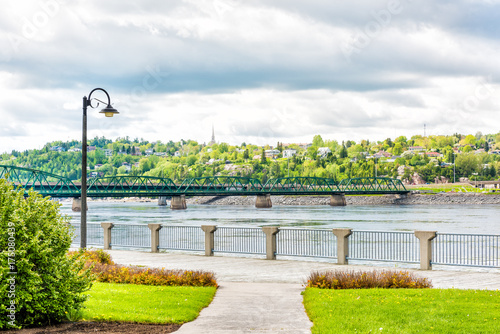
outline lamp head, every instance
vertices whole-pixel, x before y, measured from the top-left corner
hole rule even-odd
[[[119,112],[115,109],[109,104],[108,103],[107,107],[101,110],[100,113],[104,114],[107,117],[112,117],[116,114],[119,114]]]

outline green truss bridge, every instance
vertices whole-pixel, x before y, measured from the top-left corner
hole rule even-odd
[[[109,177],[89,178],[87,196],[95,198],[112,197],[172,197],[171,208],[185,208],[185,196],[257,196],[256,207],[271,207],[270,195],[332,195],[331,205],[345,205],[344,195],[377,194],[394,194],[403,195],[409,192],[398,179],[369,177],[345,179],[340,182],[328,178],[306,177],[291,177],[270,179],[263,185],[259,179],[239,177],[224,176],[193,178],[186,179],[180,183],[175,183],[171,179],[148,176],[115,176]],[[0,165],[0,178],[4,178],[25,189],[26,195],[31,188],[45,196],[60,198],[80,198],[81,185],[65,177],[34,169],[4,165]]]

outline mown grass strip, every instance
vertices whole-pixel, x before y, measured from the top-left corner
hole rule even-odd
[[[202,309],[210,304],[216,292],[216,287],[191,287],[155,286],[107,283],[94,283],[92,289],[88,292],[89,298],[85,304],[86,308],[83,312],[83,320],[90,321],[111,321],[165,324],[170,323],[184,323],[194,320]]]
[[[443,289],[372,289],[328,290],[308,287],[304,293],[304,304],[307,312],[314,325],[311,333],[455,333],[500,333],[500,291]]]

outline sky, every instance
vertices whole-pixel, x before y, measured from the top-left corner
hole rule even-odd
[[[388,0],[337,1],[333,0],[105,0],[3,0],[0,15],[0,152],[40,148],[48,141],[82,139],[82,98],[96,88],[103,88],[109,93],[112,105],[121,113],[113,118],[105,118],[99,112],[103,106],[94,100],[88,111],[88,136],[143,138],[150,141],[192,139],[204,144],[210,141],[213,125],[217,142],[265,144],[311,142],[315,134],[331,140],[381,140],[398,136],[467,134],[499,132],[500,92],[500,0]],[[105,94],[97,90],[90,96],[106,102]]]

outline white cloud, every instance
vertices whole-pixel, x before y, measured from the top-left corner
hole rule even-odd
[[[376,139],[421,133],[425,122],[431,134],[497,132],[494,120],[499,106],[498,96],[500,71],[496,63],[500,52],[498,37],[500,23],[495,18],[499,3],[492,1],[399,1],[400,6],[384,18],[379,17],[391,9],[388,1],[336,2],[322,0],[300,1],[185,0],[164,2],[123,0],[97,1],[32,0],[6,2],[0,16],[0,152],[37,147],[50,140],[78,139],[81,135],[81,100],[94,86],[107,89],[115,106],[121,113],[116,119],[101,119],[96,110],[89,111],[89,136],[125,136],[164,140],[195,139],[202,142],[210,140],[211,126],[215,125],[217,139],[237,144],[243,142],[265,143],[307,141],[315,134],[338,140]],[[346,46],[354,48],[346,57]]]

